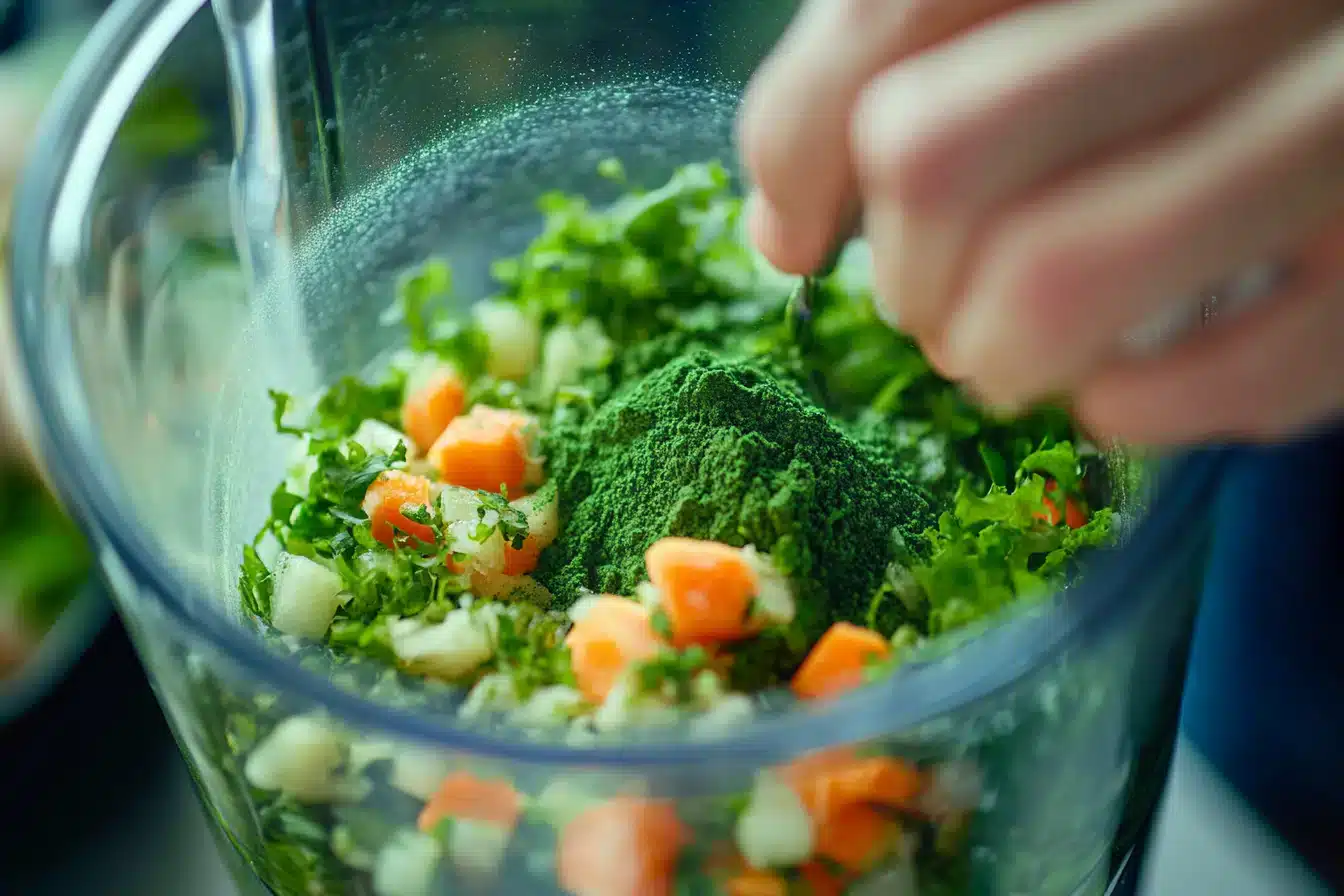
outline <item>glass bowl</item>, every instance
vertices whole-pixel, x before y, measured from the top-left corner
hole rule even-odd
[[[617,862],[671,812],[684,833],[673,878],[656,885],[592,888],[590,894],[746,893],[711,873],[718,852],[732,846],[735,815],[762,772],[822,749],[872,748],[917,764],[929,785],[885,863],[853,874],[816,861],[791,881],[791,893],[1093,896],[1127,887],[1167,774],[1221,455],[1210,453],[1152,462],[1146,487],[1129,495],[1124,543],[1090,557],[1078,585],[906,666],[887,680],[820,705],[755,722],[710,743],[676,738],[584,747],[498,735],[452,723],[455,693],[335,666],[323,655],[258,637],[241,613],[236,584],[240,547],[250,540],[288,456],[272,429],[268,388],[303,393],[366,367],[392,345],[378,322],[399,272],[433,252],[450,257],[462,296],[484,295],[490,257],[517,249],[537,230],[536,196],[556,187],[600,196],[597,161],[619,155],[634,178],[656,183],[681,162],[732,158],[731,125],[741,87],[789,18],[786,5],[751,1],[682,3],[536,0],[368,5],[351,0],[264,5],[254,90],[234,104],[265,173],[239,207],[269,225],[236,242],[229,221],[229,80],[212,12],[194,0],[123,0],[94,29],[49,111],[18,200],[12,258],[17,338],[35,399],[37,430],[55,483],[86,530],[241,887],[273,894],[560,893],[555,858],[568,831],[614,819],[588,861]],[[441,836],[417,832],[416,817],[446,775],[507,778],[525,808],[511,830],[461,817]],[[255,93],[272,75],[280,102],[272,111]],[[271,279],[252,287],[239,256]]]

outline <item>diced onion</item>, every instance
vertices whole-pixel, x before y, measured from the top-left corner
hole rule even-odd
[[[411,796],[427,801],[436,793],[442,781],[452,770],[451,760],[443,753],[425,748],[405,747],[396,751],[389,779],[391,786]]]
[[[757,575],[757,591],[754,602],[756,615],[770,624],[786,625],[793,620],[796,612],[796,605],[792,590],[788,581],[775,567],[769,557],[758,552],[751,545],[743,549],[743,556]]]
[[[391,454],[399,444],[405,444],[409,450],[411,443],[408,437],[397,429],[377,420],[367,419],[360,424],[351,438],[369,453]]]
[[[498,610],[490,605],[475,611],[456,609],[449,612],[440,624],[429,625],[413,620],[396,620],[388,624],[394,652],[408,668],[418,673],[453,680],[472,672],[491,658],[498,625]]]
[[[541,339],[538,325],[516,305],[499,302],[482,302],[473,309],[477,324],[485,335],[488,347],[487,370],[490,375],[506,380],[520,380],[527,376],[537,365]]]
[[[467,819],[453,819],[448,834],[448,853],[453,866],[474,876],[492,876],[497,873],[506,853],[512,833],[510,828],[489,822]]]
[[[546,395],[553,395],[563,386],[577,384],[585,370],[597,367],[606,360],[611,350],[611,343],[596,320],[588,318],[576,326],[564,324],[554,327],[547,335],[542,348],[541,388]]]
[[[383,847],[376,858],[372,876],[373,889],[377,896],[428,896],[432,888],[442,853],[440,845],[434,837],[415,831],[399,831]]]
[[[329,801],[338,796],[342,788],[338,772],[344,760],[344,742],[338,731],[323,719],[310,716],[294,716],[280,722],[252,751],[245,764],[244,772],[249,783],[262,790],[281,791],[302,802],[317,803]]]
[[[815,826],[803,803],[793,789],[772,772],[764,771],[759,773],[748,805],[739,818],[735,830],[735,837],[739,850],[750,866],[760,869],[791,866],[803,862],[812,855],[815,842]]]
[[[319,640],[323,638],[337,610],[351,595],[343,591],[341,578],[330,569],[306,557],[282,553],[275,564],[271,611],[271,624],[281,633]]]

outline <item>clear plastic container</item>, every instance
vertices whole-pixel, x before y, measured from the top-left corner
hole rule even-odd
[[[267,388],[301,392],[368,366],[393,335],[375,326],[397,272],[434,251],[448,254],[465,296],[483,293],[488,259],[519,248],[536,227],[535,197],[549,188],[596,192],[595,163],[613,154],[650,183],[685,161],[731,157],[732,120],[740,88],[789,18],[786,5],[755,1],[675,3],[597,0],[365,4],[356,0],[279,4],[270,22],[281,103],[267,133],[264,104],[238,106],[280,155],[249,201],[275,224],[248,251],[285,289],[249,289],[229,223],[229,82],[212,11],[191,0],[124,0],[95,29],[52,106],[18,201],[12,263],[18,339],[35,397],[35,419],[51,475],[88,532],[243,891],[284,895],[558,892],[555,847],[574,817],[621,796],[674,813],[689,834],[676,893],[723,892],[703,870],[734,837],[734,814],[760,772],[821,748],[862,745],[910,759],[933,781],[888,863],[844,880],[847,894],[1094,896],[1132,885],[1132,873],[1169,768],[1219,455],[1198,455],[1154,465],[1148,488],[1126,495],[1127,534],[1120,548],[1093,556],[1079,586],[902,669],[891,679],[824,704],[756,722],[713,743],[671,738],[583,748],[464,729],[452,722],[453,693],[271,647],[240,619],[236,580],[240,546],[250,540],[288,455],[272,431]],[[416,833],[416,817],[442,777],[457,770],[508,778],[526,802],[522,822],[508,837],[488,825],[456,823],[444,839]],[[793,893],[837,893],[815,878],[795,881]],[[611,828],[611,856],[625,852],[631,827]]]

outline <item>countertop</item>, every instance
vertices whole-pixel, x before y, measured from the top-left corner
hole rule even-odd
[[[18,894],[33,896],[234,896],[183,762],[167,747],[157,768],[113,827],[76,846],[59,868],[52,868],[19,883]],[[1216,894],[1223,896],[1330,896],[1326,888],[1318,884],[1253,818],[1241,802],[1187,743],[1178,750],[1144,891],[1145,896]]]

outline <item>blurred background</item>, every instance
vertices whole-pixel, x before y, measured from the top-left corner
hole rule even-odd
[[[12,371],[7,309],[0,344],[0,525],[7,527],[0,545],[0,788],[0,894],[105,896],[212,895],[233,893],[184,766],[132,651],[98,583],[89,549],[42,487],[41,464],[25,449],[23,384]],[[1157,896],[1216,893],[1225,896],[1326,893],[1327,889],[1312,882],[1303,865],[1204,757],[1218,752],[1216,726],[1197,710],[1193,717],[1203,739],[1197,750],[1188,740],[1180,750],[1146,883],[1146,891]],[[28,142],[45,104],[89,24],[105,4],[86,0],[0,0],[0,234],[24,225],[10,219],[10,200]],[[146,140],[170,139],[185,123],[168,96],[158,119],[145,125]],[[1213,688],[1197,669],[1194,692]]]

